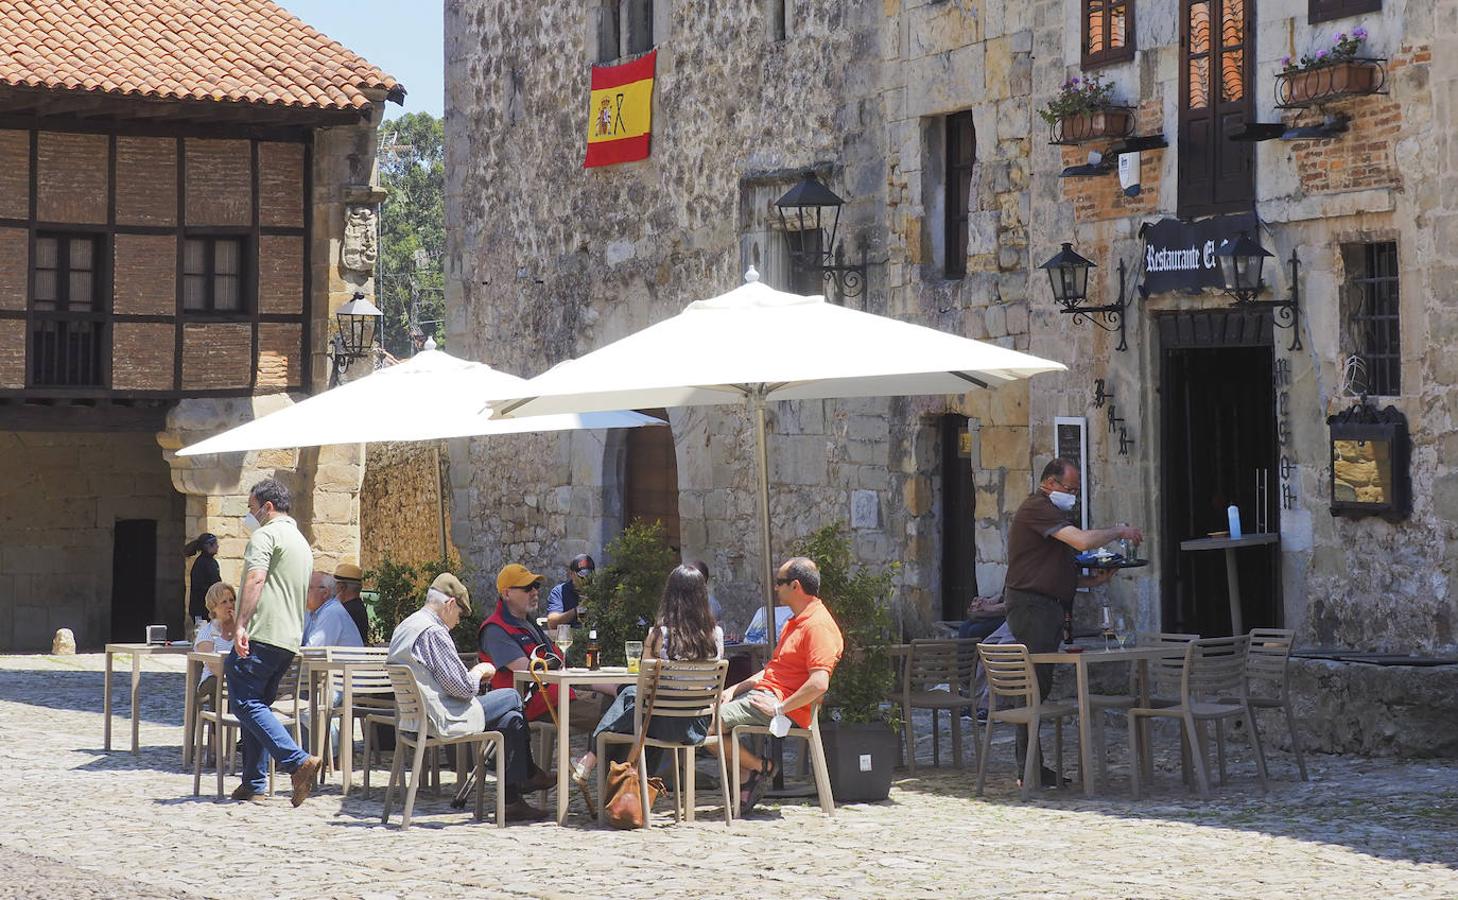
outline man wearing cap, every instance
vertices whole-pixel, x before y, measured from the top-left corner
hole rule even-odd
[[[553,629],[562,624],[578,625],[582,614],[580,592],[585,586],[595,570],[595,563],[589,554],[578,554],[567,565],[569,579],[557,585],[549,592],[547,602],[547,613],[548,627]]]
[[[361,594],[363,573],[359,565],[342,561],[337,566],[333,576],[337,586],[337,598],[354,623],[363,642],[369,642],[369,626],[367,612]]]
[[[492,688],[514,687],[512,671],[527,671],[534,651],[537,655],[551,654],[561,659],[562,653],[534,621],[542,578],[521,564],[511,563],[502,568],[497,577],[498,600],[495,610],[482,624],[478,633],[479,659],[495,667]],[[549,685],[545,696],[542,692],[535,692],[525,707],[527,721],[533,721],[548,717],[548,697],[555,708],[558,698],[558,685]]]
[[[508,818],[518,820],[542,819],[545,814],[522,799],[523,790],[544,790],[553,780],[533,763],[520,695],[511,687],[479,693],[481,685],[495,674],[495,667],[485,661],[469,669],[462,663],[449,633],[471,610],[468,590],[452,573],[441,573],[429,587],[423,607],[399,623],[390,640],[387,663],[409,666],[417,679],[430,724],[440,736],[449,737],[485,731],[500,731],[504,736],[507,756],[506,811]]]
[[[334,577],[324,572],[315,571],[311,577],[306,600],[307,613],[301,645],[311,647],[363,647],[364,643],[353,620],[335,594],[336,584]]]

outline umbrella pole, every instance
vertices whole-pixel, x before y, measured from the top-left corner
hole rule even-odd
[[[775,566],[771,556],[768,469],[765,416],[765,400],[762,391],[757,391],[749,396],[750,410],[754,421],[756,442],[756,460],[758,479],[758,505],[763,573],[762,587],[764,600],[766,631],[771,649],[776,646],[778,635],[775,626],[775,608],[774,588]]]

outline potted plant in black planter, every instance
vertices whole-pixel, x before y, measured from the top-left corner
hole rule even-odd
[[[833,673],[824,706],[830,715],[821,715],[821,731],[834,798],[840,802],[880,801],[888,798],[898,747],[898,738],[890,708],[882,705],[893,686],[894,676],[889,651],[894,628],[888,605],[895,565],[877,570],[861,566],[852,571],[850,542],[842,524],[824,527],[807,538],[796,552],[817,562],[821,575],[821,596],[841,629],[845,644],[843,656]]]

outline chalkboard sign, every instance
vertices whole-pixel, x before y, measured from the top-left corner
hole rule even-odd
[[[1084,529],[1088,528],[1088,506],[1089,478],[1087,468],[1087,452],[1086,417],[1054,417],[1055,435],[1054,445],[1056,455],[1073,462],[1079,473],[1080,490],[1076,504],[1071,513],[1074,522]]]

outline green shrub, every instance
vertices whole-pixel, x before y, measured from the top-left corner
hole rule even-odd
[[[794,552],[815,561],[821,573],[821,595],[840,628],[845,642],[844,653],[832,676],[824,706],[834,711],[839,721],[849,724],[891,720],[891,715],[882,706],[895,681],[889,650],[895,631],[889,607],[894,575],[900,564],[895,563],[875,571],[867,567],[853,569],[850,540],[842,523],[823,527],[805,539]]]
[[[450,571],[465,582],[466,573],[460,560],[452,558],[439,559],[414,566],[394,562],[387,554],[378,567],[363,573],[366,583],[373,584],[376,597],[369,607],[371,632],[368,642],[374,644],[387,643],[397,625],[420,608],[424,602],[426,590],[439,574]],[[473,610],[451,633],[459,652],[476,652],[478,645],[477,633],[482,620],[494,606],[494,597],[472,597]]]
[[[605,548],[606,565],[600,565],[582,592],[587,611],[583,629],[596,630],[603,653],[603,663],[609,665],[625,665],[624,642],[634,640],[642,640],[655,620],[667,578],[678,562],[676,554],[666,541],[661,523],[636,520]],[[576,635],[571,655],[576,660],[588,641],[585,630]]]

